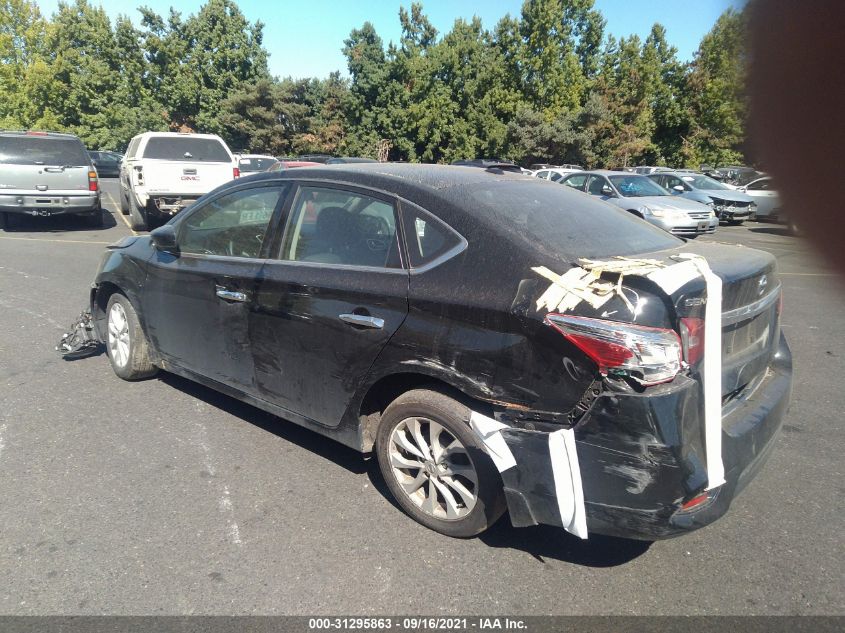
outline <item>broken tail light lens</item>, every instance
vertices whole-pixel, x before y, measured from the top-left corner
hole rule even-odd
[[[680,327],[681,339],[683,346],[684,358],[688,364],[693,365],[697,364],[703,357],[704,351],[704,320],[699,318],[686,317],[680,319]]]
[[[98,191],[98,176],[96,171],[92,170],[88,172],[88,179],[89,191],[95,192]]]
[[[627,376],[646,386],[671,381],[681,369],[681,342],[676,332],[668,329],[648,327],[590,318],[551,313],[547,315],[546,322],[557,330],[595,362],[603,375],[613,374]]]

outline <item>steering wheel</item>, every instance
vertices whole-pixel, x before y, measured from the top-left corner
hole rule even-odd
[[[386,220],[382,217],[370,215],[359,216],[358,230],[362,241],[370,251],[377,252],[383,252],[387,250],[390,238],[390,227]]]

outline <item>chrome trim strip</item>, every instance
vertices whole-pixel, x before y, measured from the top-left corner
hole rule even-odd
[[[782,286],[779,282],[776,287],[768,294],[764,297],[748,305],[722,313],[722,325],[730,325],[752,317],[766,309],[779,298]]]

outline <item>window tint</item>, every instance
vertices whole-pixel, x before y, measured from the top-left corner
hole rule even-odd
[[[691,187],[685,186],[684,182],[679,178],[675,176],[663,176],[662,178],[657,180],[657,182],[666,188],[671,189],[676,186],[682,186],[686,191]]]
[[[395,212],[392,204],[360,193],[329,188],[311,187],[302,187],[292,208],[280,259],[307,262],[345,265],[396,268],[400,267]]]
[[[181,252],[188,253],[254,258],[259,257],[264,235],[277,203],[286,190],[288,186],[275,186],[242,190],[214,199],[190,215],[182,225],[178,241]]]
[[[81,141],[76,138],[60,138],[54,137],[22,135],[18,136],[0,136],[0,163],[5,164],[82,166],[87,166],[91,163]]]
[[[450,228],[434,217],[418,208],[403,204],[403,218],[405,230],[405,239],[407,246],[409,263],[412,268],[422,267],[447,253],[462,242],[461,237]]]
[[[242,158],[238,161],[240,173],[244,173],[261,172],[266,170],[277,162],[275,158],[271,157],[252,157],[248,158]]]
[[[659,228],[599,199],[578,195],[564,187],[546,187],[538,183],[508,182],[493,182],[467,188],[467,209],[472,209],[479,222],[486,222],[489,230],[504,234],[519,248],[573,261],[581,257],[592,258],[641,254],[676,247],[684,243]]]
[[[549,171],[545,170],[537,172],[537,177],[545,179],[548,179],[549,175]]]
[[[763,179],[752,183],[748,185],[748,190],[770,190],[770,183],[771,181],[767,179]]]
[[[140,141],[140,137],[135,137],[130,143],[127,149],[126,154],[126,158],[130,159],[135,157],[136,152]]]
[[[551,181],[556,182],[560,181],[563,176],[563,175],[557,172],[551,172],[550,179]]]
[[[600,176],[590,176],[588,181],[587,192],[592,195],[601,196],[609,195],[602,191],[603,187],[608,184],[604,178]]]
[[[563,185],[581,190],[583,190],[584,184],[587,177],[584,175],[575,175],[570,177],[563,181]]]
[[[144,158],[178,161],[231,162],[232,159],[224,146],[219,140],[206,138],[195,138],[187,136],[183,137],[150,137],[144,150]]]

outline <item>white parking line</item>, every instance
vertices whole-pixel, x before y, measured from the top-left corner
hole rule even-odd
[[[13,236],[0,236],[0,240],[8,240],[31,241],[42,242],[65,243],[85,244],[102,245],[108,245],[114,242],[101,241],[85,240],[57,239],[41,238],[11,237]]]
[[[103,192],[110,202],[113,208],[113,214],[120,218],[123,222],[129,229],[133,235],[140,235],[142,234],[133,230],[127,220],[125,215],[121,212],[119,204],[115,201],[112,195],[107,191],[103,190]]]

